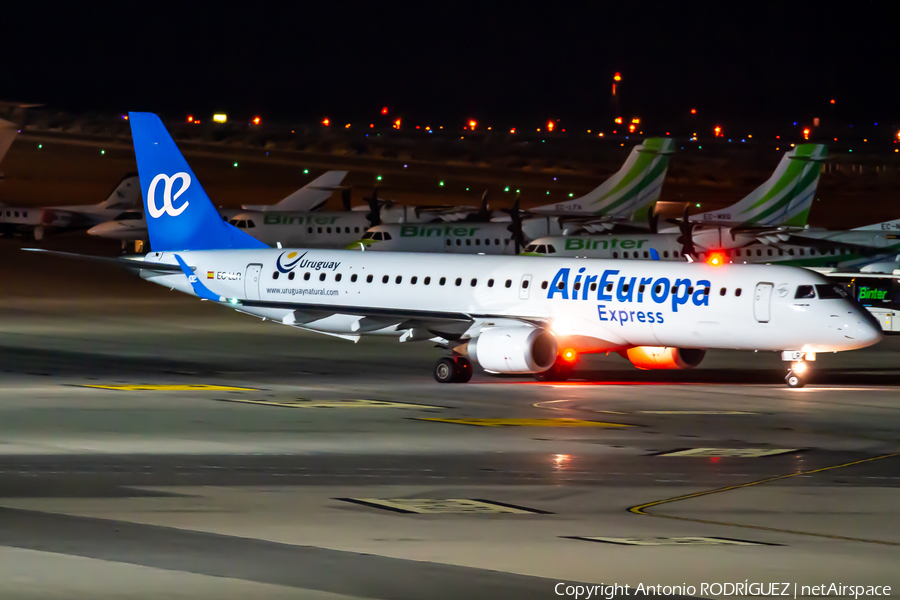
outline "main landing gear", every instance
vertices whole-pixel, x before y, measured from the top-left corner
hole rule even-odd
[[[810,361],[815,361],[815,353],[791,352],[787,351],[782,353],[782,361],[791,361],[791,365],[785,377],[785,382],[789,388],[802,388],[806,383],[808,378],[811,373],[811,368]]]
[[[465,357],[456,355],[452,357],[445,357],[440,359],[436,364],[433,372],[435,380],[440,383],[467,383],[471,378],[473,374],[473,368],[471,362]]]

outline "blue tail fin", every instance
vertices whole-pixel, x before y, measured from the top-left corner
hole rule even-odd
[[[155,251],[268,248],[265,244],[224,221],[210,200],[159,118],[153,113],[129,113],[129,117],[146,213],[151,249]]]

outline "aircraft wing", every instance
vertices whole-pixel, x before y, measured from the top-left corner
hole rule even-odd
[[[791,235],[784,243],[796,246],[804,246],[818,250],[839,249],[844,249],[864,256],[881,254],[885,253],[885,248],[850,243],[827,239],[810,238],[796,235]]]
[[[71,259],[110,265],[138,271],[143,270],[165,273],[183,273],[181,266],[161,263],[147,262],[143,261],[143,257],[137,258],[127,258],[123,257],[117,258],[84,255],[66,252],[47,250],[39,248],[23,248],[24,251],[44,253]]]

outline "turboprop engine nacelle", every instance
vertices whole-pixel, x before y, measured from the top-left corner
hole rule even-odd
[[[700,364],[705,356],[706,350],[698,349],[687,349],[667,347],[638,346],[619,353],[626,358],[636,367],[643,370],[680,370],[693,368]]]
[[[542,372],[550,368],[556,361],[558,349],[556,338],[548,331],[540,328],[524,327],[497,327],[483,330],[477,337],[469,341],[457,351],[467,355],[479,363],[481,367],[488,371],[509,374]]]

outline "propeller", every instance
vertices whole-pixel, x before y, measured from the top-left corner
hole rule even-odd
[[[341,191],[341,200],[344,211],[351,211],[351,187],[344,187]]]
[[[381,216],[381,205],[377,196],[377,185],[373,190],[371,197],[367,199],[369,206],[369,212],[365,215],[370,224],[370,227],[374,227],[379,225],[382,223]]]
[[[485,189],[481,200],[481,204],[478,212],[473,215],[471,220],[479,222],[485,222],[490,221],[491,216],[491,212],[488,207],[489,189]]]
[[[526,244],[523,230],[521,213],[519,205],[520,203],[519,195],[517,193],[513,205],[510,209],[503,210],[510,215],[511,223],[507,228],[511,233],[514,246],[515,254],[519,254],[521,250]]]
[[[693,232],[695,225],[689,221],[689,207],[685,206],[682,219],[678,223],[680,234],[676,240],[682,246],[682,254],[693,260],[696,260],[696,251],[693,239]]]

